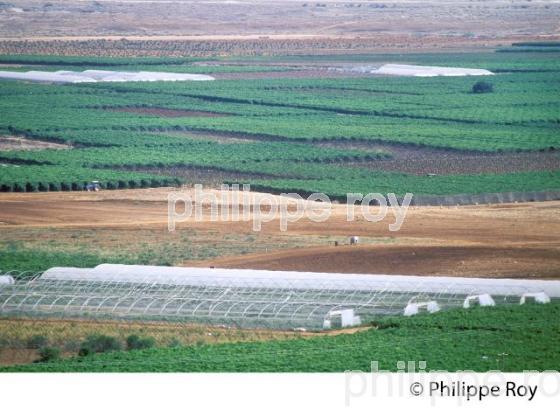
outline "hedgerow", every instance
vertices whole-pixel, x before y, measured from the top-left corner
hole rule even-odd
[[[35,192],[58,191],[83,191],[88,183],[95,180],[99,181],[101,188],[114,189],[166,186],[177,186],[183,181],[179,178],[159,176],[150,174],[85,168],[74,165],[25,165],[3,164],[0,174],[0,192]]]

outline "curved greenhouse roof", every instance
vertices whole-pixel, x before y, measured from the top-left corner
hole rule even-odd
[[[464,301],[477,302],[482,294],[497,304],[512,303],[519,304],[524,297],[547,300],[539,295],[555,298],[560,296],[560,281],[542,281],[524,280],[346,274],[229,269],[167,267],[103,264],[91,269],[69,268],[52,268],[33,280],[0,287],[0,314],[4,316],[17,316],[76,317],[92,319],[111,319],[186,322],[194,322],[245,327],[289,328],[301,327],[316,329],[355,325],[382,315],[399,315],[425,308],[432,312],[445,308],[471,306]]]
[[[171,267],[136,265],[103,264],[91,269],[69,268],[53,268],[46,271],[40,278],[46,279],[138,283],[152,283],[174,285],[216,286],[220,283],[245,287],[259,287],[309,289],[369,290],[373,291],[396,290],[410,292],[441,292],[448,290],[465,293],[487,293],[495,295],[521,295],[527,292],[541,292],[546,291],[549,296],[560,297],[560,281],[447,277],[414,276],[402,275],[321,273],[313,272],[253,270],[249,269],[226,269],[183,267]]]
[[[0,71],[0,79],[8,79],[41,82],[68,83],[84,83],[107,82],[127,82],[136,81],[140,82],[153,81],[210,81],[215,79],[211,76],[202,74],[177,73],[169,72],[153,72],[145,71],[133,72],[119,71],[97,70],[86,70],[82,72],[76,71],[57,71],[53,72],[41,71],[14,72],[8,71]]]

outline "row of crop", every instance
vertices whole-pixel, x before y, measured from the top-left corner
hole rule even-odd
[[[277,108],[226,103],[214,103],[177,98],[166,96],[158,103],[158,97],[152,98],[148,95],[144,95],[139,98],[133,94],[129,96],[89,95],[80,96],[59,94],[40,94],[26,93],[17,95],[3,96],[0,100],[0,109],[4,115],[0,117],[0,126],[11,126],[21,129],[47,129],[52,128],[65,129],[78,129],[95,127],[104,124],[108,127],[115,126],[171,126],[187,122],[199,111],[211,113],[233,115],[247,117],[251,116],[273,118],[278,116],[288,122],[293,118],[300,116],[307,117],[318,113],[287,108]],[[185,110],[184,114],[176,112],[177,118],[167,117],[165,113],[157,113],[151,114],[144,112],[118,112],[119,107],[142,108]],[[208,124],[214,121],[214,117],[202,117]]]
[[[283,72],[293,70],[291,67],[273,66],[233,65],[224,64],[204,65],[180,64],[157,64],[156,60],[153,64],[134,64],[133,60],[130,64],[113,65],[107,60],[108,64],[102,65],[97,65],[82,64],[80,61],[75,64],[58,64],[54,62],[51,64],[33,63],[19,64],[16,66],[10,65],[4,66],[0,66],[0,70],[5,71],[45,71],[49,72],[60,71],[83,71],[89,68],[108,71],[118,71],[137,72],[141,71],[158,72],[166,72],[192,74],[207,74],[211,75],[216,74],[244,73],[263,72]]]
[[[112,145],[170,145],[181,144],[180,139],[173,136],[159,140],[145,135],[137,139],[138,135],[147,132],[185,132],[192,131],[215,132],[274,140],[288,139],[298,141],[343,140],[360,140],[379,141],[478,151],[496,151],[535,150],[558,146],[557,130],[553,123],[549,126],[535,125],[529,126],[509,125],[461,124],[447,123],[443,121],[420,121],[408,119],[390,119],[377,117],[324,115],[304,118],[290,117],[285,119],[252,117],[204,118],[153,118],[129,117],[125,114],[110,119],[105,116],[75,115],[70,111],[59,112],[68,123],[46,116],[36,117],[35,121],[25,121],[23,115],[14,115],[10,118],[0,118],[0,129],[12,129],[19,133],[27,133],[38,136],[51,135],[55,138],[67,138],[68,142],[89,146]]]
[[[402,64],[447,66],[454,67],[481,68],[488,69],[492,71],[499,70],[533,69],[546,70],[560,70],[560,63],[557,56],[538,55],[539,53],[523,52],[513,55],[485,52],[472,53],[412,53],[395,55],[378,53],[372,54],[358,54],[350,55],[346,54],[334,55],[308,55],[274,56],[245,58],[246,61],[261,61],[265,58],[267,62],[297,63],[302,64],[322,61],[329,63],[336,61],[347,63],[351,62],[358,65],[384,64],[388,62]]]
[[[366,160],[378,158],[386,158],[390,155],[383,151],[369,152],[320,147],[307,144],[272,142],[219,143],[214,141],[189,139],[184,141],[184,145],[171,146],[101,148],[88,148],[68,150],[14,151],[0,153],[0,158],[13,163],[36,163],[65,165],[72,164],[91,167],[112,166],[156,166],[160,167],[182,165],[212,166],[225,164],[264,163],[269,161],[318,162],[338,162],[354,160]]]
[[[449,123],[442,121],[422,121],[407,119],[386,119],[377,117],[355,116],[319,116],[302,119],[294,118],[291,122],[272,118],[249,118],[235,117],[226,119],[216,118],[211,123],[202,119],[191,118],[183,121],[185,129],[227,132],[235,132],[256,135],[278,136],[302,141],[337,140],[364,140],[411,144],[415,145],[478,151],[495,151],[534,150],[560,146],[555,127],[507,125],[465,124]]]
[[[288,111],[280,117],[269,116],[252,118],[240,110],[236,117],[218,118],[159,118],[112,111],[80,108],[81,104],[94,101],[97,97],[93,94],[77,97],[73,95],[35,95],[32,88],[19,95],[0,99],[0,126],[6,129],[10,126],[18,130],[30,130],[35,133],[47,131],[47,133],[73,131],[84,129],[117,130],[134,133],[143,130],[194,129],[269,135],[284,138],[307,139],[351,138],[401,142],[434,146],[492,151],[520,149],[525,150],[547,148],[559,144],[554,123],[549,127],[496,125],[481,123],[465,124],[423,119],[392,118],[367,115],[340,115],[329,113],[302,116]],[[106,88],[102,88],[97,102],[102,105],[104,100],[125,103],[129,96],[127,92],[121,100],[118,93],[108,93]],[[427,110],[419,101],[411,105],[402,99],[401,104],[408,110]],[[189,98],[189,107],[210,110],[213,103],[201,101],[198,106]],[[221,83],[219,87],[232,96],[241,90]],[[145,93],[137,100],[133,100],[134,104],[150,104],[150,94]],[[479,110],[481,117],[493,117],[485,111],[501,116],[500,109]],[[339,99],[333,98],[339,106],[352,98],[342,95]],[[510,120],[525,109],[518,107],[508,116]],[[164,100],[169,102],[170,107],[180,107],[171,102],[173,95],[164,95]],[[543,111],[553,119],[555,114],[551,111],[555,106],[551,105]],[[99,144],[94,141],[87,142],[83,145],[101,145],[112,142],[106,140]],[[56,89],[74,89],[78,88],[52,85]],[[535,108],[530,111],[539,116],[540,108]],[[123,137],[119,145],[126,145],[127,138]],[[541,89],[543,84],[527,82]],[[83,88],[91,94],[96,88]],[[492,96],[493,105],[497,104],[497,96]],[[130,142],[134,145],[135,137],[131,135]],[[258,91],[266,97],[266,89]],[[222,103],[215,103],[219,112]],[[248,110],[252,109],[250,104],[245,104]],[[448,95],[443,101],[448,104]],[[548,94],[545,101],[550,102]],[[100,139],[104,138],[101,132]]]
[[[249,183],[256,190],[268,192],[304,192],[308,193],[319,192],[324,193],[332,198],[345,200],[347,193],[354,192],[365,194],[372,193],[394,193],[401,196],[407,193],[430,195],[468,194],[474,194],[508,192],[527,192],[556,190],[560,189],[560,171],[552,172],[532,172],[501,174],[458,175],[446,175],[430,177],[371,171],[369,176],[364,174],[364,170],[357,170],[352,178],[352,171],[346,171],[340,170],[341,175],[334,178],[314,179],[249,179],[235,182]]]
[[[68,66],[83,66],[87,67],[112,66],[158,65],[165,65],[170,64],[174,65],[191,63],[200,60],[189,57],[136,57],[132,58],[112,57],[96,57],[74,56],[40,55],[25,55],[0,55],[0,63],[7,64],[59,65]]]
[[[155,93],[165,93],[213,95],[218,97],[237,96],[241,98],[261,98],[266,97],[255,93],[259,91],[266,91],[273,95],[275,91],[290,90],[327,90],[338,89],[370,91],[372,95],[392,94],[397,97],[408,97],[453,94],[468,91],[472,83],[482,78],[469,76],[457,77],[392,77],[366,76],[358,78],[351,76],[346,78],[301,78],[259,79],[211,82],[181,83],[139,83],[131,82],[116,84],[103,83],[91,84],[83,84],[79,87],[111,90],[114,86],[118,86],[120,90],[139,91]],[[484,79],[494,81],[502,88],[514,91],[530,91],[533,87],[532,82],[557,82],[557,76],[551,72],[545,72],[525,73],[521,72],[501,76],[484,77]],[[542,67],[547,62],[537,58],[531,63]],[[551,61],[560,72],[560,64],[557,59],[551,57]]]
[[[336,90],[317,92],[318,89],[278,89],[273,87],[251,88],[231,88],[230,86],[211,89],[205,88],[198,90],[179,86],[172,89],[165,85],[148,86],[128,85],[121,86],[121,92],[143,91],[153,93],[159,96],[166,95],[178,98],[198,98],[202,104],[236,104],[274,108],[313,110],[351,114],[371,114],[381,116],[421,119],[436,119],[454,122],[483,123],[503,123],[514,122],[525,123],[543,120],[540,109],[543,103],[553,103],[560,87],[559,81],[552,76],[541,82],[526,81],[525,75],[517,75],[520,89],[510,90],[506,89],[487,96],[473,95],[469,92],[474,80],[439,79],[439,84],[433,84],[429,92],[418,95],[404,94],[348,95]],[[519,110],[511,114],[503,115],[503,108],[521,103],[525,107],[537,106],[535,110]],[[555,107],[551,107],[551,112],[545,116],[544,120],[557,120]],[[499,85],[511,83],[510,79],[491,79]],[[451,106],[460,109],[453,112],[446,110]]]
[[[322,103],[342,104],[339,108],[358,109],[368,109],[367,102],[374,103],[389,96],[403,102],[420,103],[427,100],[437,105],[440,98],[453,97],[453,99],[466,100],[471,90],[473,83],[481,79],[480,77],[435,77],[421,78],[399,77],[390,78],[373,76],[360,78],[314,79],[285,79],[245,80],[221,82],[179,83],[174,84],[159,83],[81,84],[82,88],[112,90],[116,87],[121,92],[140,92],[158,94],[203,96],[221,98],[237,98],[242,100],[291,103],[305,103],[300,97],[308,100],[309,104],[318,105]],[[555,73],[515,73],[482,78],[487,81],[492,81],[501,92],[519,94],[533,91],[537,86],[543,93],[555,93],[549,86],[557,86],[559,81]],[[344,92],[362,91],[365,99],[342,101],[333,101],[329,95],[329,91],[344,94]],[[321,101],[321,96],[325,96],[325,101]],[[448,101],[444,101],[439,105],[445,105]]]
[[[79,181],[77,182],[26,182],[0,183],[0,192],[47,192],[70,191],[82,191],[86,190],[91,181]],[[175,178],[162,179],[138,179],[128,180],[120,179],[112,181],[99,182],[99,188],[111,190],[120,189],[153,188],[167,186],[177,186],[181,184],[180,180]]]
[[[21,136],[32,140],[47,141],[57,143],[63,143],[71,145],[75,147],[128,147],[143,146],[147,147],[156,146],[165,146],[169,147],[178,146],[188,146],[193,144],[196,140],[184,133],[176,135],[172,135],[153,132],[140,132],[133,130],[126,131],[122,130],[101,129],[91,130],[58,130],[54,131],[22,130],[12,127],[8,127],[6,132],[11,135]]]
[[[546,103],[534,104],[525,106],[520,103],[514,106],[490,107],[481,106],[474,109],[465,110],[464,108],[448,109],[414,109],[414,115],[423,116],[436,116],[440,118],[477,122],[485,122],[495,124],[516,124],[541,123],[560,124],[560,101]]]
[[[127,113],[64,107],[48,104],[48,100],[34,103],[30,96],[27,102],[20,104],[12,99],[0,100],[0,108],[3,114],[0,118],[0,129],[12,127],[20,131],[28,130],[36,134],[77,131],[84,129],[124,131],[135,133],[145,131],[185,130],[192,129],[243,133],[293,139],[334,139],[338,138],[376,140],[400,142],[423,145],[487,151],[523,149],[522,150],[540,149],[558,145],[557,131],[552,123],[549,127],[537,126],[529,126],[450,123],[443,121],[377,117],[378,116],[328,114],[309,116],[286,116],[286,118],[237,116],[224,118],[171,118],[143,117]],[[99,145],[92,141],[88,141],[83,145]],[[119,145],[128,143],[125,136]],[[135,145],[133,134],[130,139],[131,144]],[[106,140],[100,144],[113,144]],[[103,132],[98,138],[103,139]],[[482,109],[481,116],[486,115]]]
[[[235,103],[234,101],[212,101],[202,98],[190,97],[187,92],[183,96],[179,92],[171,93],[158,92],[148,87],[146,90],[126,87],[126,83],[114,83],[111,88],[101,88],[91,84],[73,85],[54,85],[48,88],[45,84],[37,84],[21,89],[14,87],[9,94],[7,90],[0,95],[9,95],[13,103],[29,101],[38,105],[43,103],[51,106],[74,108],[79,109],[83,107],[105,108],[120,107],[142,107],[169,108],[194,111],[204,111],[234,115],[253,115],[258,116],[271,115],[312,115],[315,111],[292,108],[274,107],[256,104]],[[176,90],[180,90],[184,85],[177,84]],[[10,89],[13,82],[8,84],[7,88]]]
[[[87,184],[97,180],[101,188],[111,189],[143,188],[165,186],[176,186],[182,183],[181,179],[141,173],[90,169],[73,166],[16,166],[3,164],[0,168],[0,192],[14,192],[79,191],[86,189]]]

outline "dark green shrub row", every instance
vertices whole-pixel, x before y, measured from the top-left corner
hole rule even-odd
[[[87,336],[86,340],[80,345],[79,356],[87,356],[92,354],[113,351],[120,351],[123,347],[121,342],[117,338],[101,334],[94,334]],[[151,337],[142,337],[134,334],[127,337],[126,342],[126,350],[137,350],[151,348],[155,346],[155,339]]]
[[[134,334],[127,337],[126,342],[127,350],[134,350],[151,348],[155,346],[155,339],[152,337],[141,337]]]
[[[53,361],[59,359],[61,352],[60,348],[53,346],[49,346],[49,341],[47,336],[39,334],[35,334],[28,339],[25,346],[29,349],[38,349],[39,357],[35,362],[44,362]]]
[[[98,353],[112,351],[118,351],[122,349],[120,341],[113,337],[101,334],[93,334],[88,336],[84,342],[80,346],[79,353],[78,351],[79,356],[86,356],[90,355],[94,353]]]
[[[88,181],[82,181],[80,182],[53,182],[49,183],[45,182],[9,183],[4,183],[0,184],[0,192],[38,192],[77,191],[85,190]],[[163,179],[151,179],[129,180],[118,180],[114,181],[100,182],[101,189],[125,189],[144,188],[170,186],[179,186],[182,182],[180,178],[165,178]]]
[[[4,63],[17,64],[52,65],[96,67],[138,65],[178,65],[191,63],[200,59],[189,57],[101,57],[79,56],[34,55],[4,55],[0,57],[0,62]]]
[[[46,362],[58,360],[60,358],[61,352],[60,348],[56,347],[46,346],[39,349],[39,359],[35,362]]]

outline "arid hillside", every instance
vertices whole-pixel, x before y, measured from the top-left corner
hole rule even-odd
[[[11,40],[0,44],[0,53],[83,54],[85,47],[92,53],[119,55],[185,55],[198,56],[222,54],[244,55],[359,52],[381,50],[485,48],[522,40],[557,39],[559,35],[560,2],[555,0],[511,1],[500,0],[434,1],[402,0],[374,1],[326,0],[321,2],[248,0],[244,1],[181,1],[153,0],[63,1],[24,0],[15,2],[0,2],[0,40]]]

